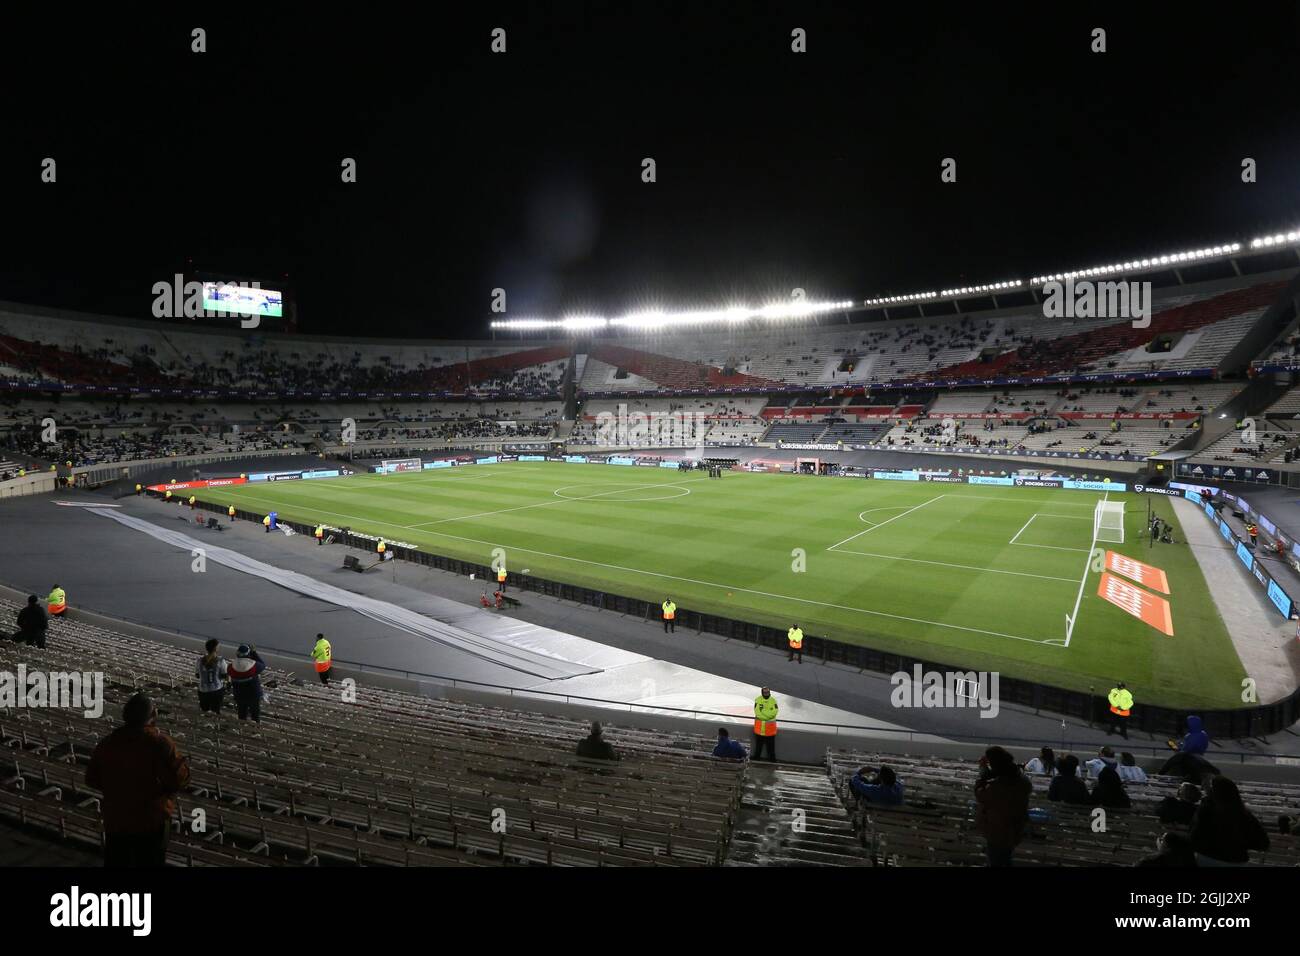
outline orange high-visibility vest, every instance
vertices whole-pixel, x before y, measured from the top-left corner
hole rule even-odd
[[[507,570],[503,567],[498,569],[497,573],[497,577],[498,583],[505,583],[507,578]]]
[[[793,649],[800,649],[803,641],[803,633],[801,628],[792,627],[788,632],[788,640],[789,646]]]
[[[675,620],[676,605],[672,601],[667,601],[662,604],[663,620]]]

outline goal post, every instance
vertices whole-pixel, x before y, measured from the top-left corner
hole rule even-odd
[[[1124,504],[1120,502],[1115,502],[1104,500],[1097,503],[1094,516],[1094,537],[1097,542],[1124,544]]]

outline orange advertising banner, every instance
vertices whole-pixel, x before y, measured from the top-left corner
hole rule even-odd
[[[1142,590],[1122,579],[1107,572],[1103,571],[1098,592],[1099,596],[1168,636],[1173,636],[1172,620],[1170,604],[1165,599]]]
[[[1108,550],[1105,556],[1105,565],[1107,569],[1122,575],[1138,583],[1164,594],[1170,593],[1167,577],[1163,570],[1124,555]]]

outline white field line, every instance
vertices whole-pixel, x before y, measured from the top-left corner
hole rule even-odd
[[[1085,586],[1089,572],[1091,568],[1093,552],[1096,546],[1096,541],[1099,528],[1095,515],[1096,504],[1094,501],[1094,529],[1091,543],[1089,547],[1082,575],[1080,579],[1078,592],[1072,614],[1066,614],[1067,624],[1065,642],[1063,646],[1068,649],[1074,627],[1077,623],[1077,619]],[[1103,495],[1103,502],[1108,501],[1108,492]]]
[[[1037,544],[1016,542],[1016,546],[1031,547],[1065,551],[1079,553],[1084,553],[1085,549],[1069,548],[1068,547],[1044,545]]]
[[[980,572],[996,573],[1057,581],[1073,584],[1075,579],[993,568],[966,565],[876,553],[855,551],[848,549],[837,549],[834,553],[859,555],[884,559],[892,561],[900,561],[933,565]]]
[[[1018,538],[1029,526],[1038,515],[1037,513],[1030,516],[1030,517],[1010,541],[1009,544],[1015,544]]]
[[[908,509],[895,516],[864,530],[829,547],[825,550],[830,551],[859,537],[886,525],[946,496],[942,494],[938,496]]]
[[[919,624],[1016,640],[1046,646],[1062,646],[1057,639],[1036,639],[977,628],[932,621],[901,615],[758,590],[600,562],[511,545],[504,542],[473,538],[436,531],[426,533],[455,540],[495,547],[505,547],[511,551],[534,554],[559,560],[703,586],[735,593],[745,593],[782,600]],[[365,524],[381,525],[409,530],[423,530],[413,526],[393,524],[359,516],[306,507],[301,507],[304,511],[341,517]],[[243,498],[274,504],[278,502],[255,496],[242,495]]]

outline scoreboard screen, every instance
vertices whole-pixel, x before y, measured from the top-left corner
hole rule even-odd
[[[205,281],[203,285],[203,307],[206,312],[219,312],[234,315],[269,317],[281,317],[283,313],[283,295],[281,291],[251,287],[246,284]]]

